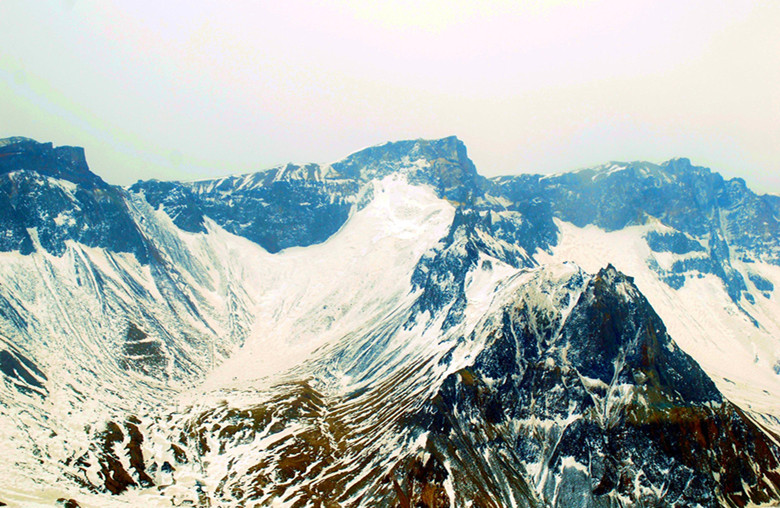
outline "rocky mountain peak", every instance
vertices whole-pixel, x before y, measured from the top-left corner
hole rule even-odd
[[[455,136],[431,140],[420,139],[390,142],[359,151],[338,162],[332,164],[331,168],[336,175],[357,180],[379,179],[394,173],[405,174],[412,184],[421,183],[433,186],[441,196],[459,202],[466,202],[481,193],[481,189],[484,185],[484,178],[478,175],[476,168],[468,156],[465,144]]]
[[[192,183],[148,181],[124,189],[106,185],[88,171],[82,150],[13,137],[0,142],[0,433],[10,437],[1,441],[0,506],[10,493],[71,492],[93,505],[148,505],[146,501],[204,506],[290,505],[299,506],[742,506],[777,502],[780,490],[780,449],[774,428],[778,427],[776,344],[780,198],[767,199],[681,158],[667,163],[619,162],[563,175],[525,175],[486,180],[478,175],[461,140],[450,138],[394,142],[360,151],[330,166],[284,165],[264,172]],[[756,331],[747,328],[746,311],[755,313]]]
[[[66,180],[90,188],[104,188],[108,186],[100,177],[91,172],[87,164],[84,149],[80,147],[66,146],[54,147],[52,143],[40,143],[32,139],[21,137],[13,137],[0,140],[0,174],[21,170],[33,171],[43,175]]]

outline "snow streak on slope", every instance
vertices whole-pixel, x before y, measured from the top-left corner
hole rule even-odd
[[[501,180],[498,187],[479,177],[459,140],[383,144],[329,166],[293,167],[198,184],[140,182],[130,189],[94,190],[92,201],[79,194],[81,186],[51,177],[26,179],[30,189],[19,193],[14,172],[4,192],[49,211],[6,205],[7,220],[36,215],[14,234],[36,245],[0,257],[0,453],[16,460],[0,464],[0,501],[49,504],[58,497],[76,497],[83,506],[251,505],[324,506],[451,505],[507,506],[658,501],[667,493],[705,506],[725,498],[737,505],[780,497],[780,452],[774,436],[753,424],[719,394],[699,367],[680,351],[632,279],[605,265],[611,263],[633,277],[668,324],[669,332],[715,376],[724,391],[758,418],[777,416],[778,310],[772,287],[780,282],[777,267],[756,263],[777,249],[734,251],[718,227],[755,239],[773,236],[754,224],[756,207],[722,215],[716,229],[697,233],[701,213],[686,223],[696,235],[657,224],[634,226],[635,217],[676,216],[690,200],[671,189],[654,204],[684,203],[663,215],[633,212],[601,191],[569,201],[555,187],[528,191],[534,177]],[[98,212],[88,228],[104,232],[103,236],[70,236],[66,227],[80,226],[78,211],[93,201],[118,214],[126,227],[106,232],[109,216]],[[638,165],[610,165],[584,177],[587,185],[652,174]],[[614,233],[553,222],[553,204],[560,199],[572,217],[614,224]],[[594,216],[578,214],[584,201],[593,206]],[[37,189],[62,189],[37,200]],[[132,249],[120,241],[132,233]],[[593,276],[565,260],[580,262]]]
[[[780,429],[780,378],[773,368],[780,359],[780,348],[777,341],[780,336],[780,302],[774,293],[768,296],[754,290],[757,297],[755,303],[743,302],[740,309],[728,296],[720,279],[709,273],[686,278],[684,286],[677,290],[664,283],[649,266],[648,259],[664,266],[684,256],[668,253],[652,252],[644,237],[648,231],[664,231],[668,228],[659,224],[628,227],[619,231],[606,232],[595,226],[579,228],[569,223],[555,220],[561,232],[558,244],[551,255],[540,251],[534,257],[541,263],[573,261],[590,273],[596,271],[608,261],[621,271],[634,277],[637,285],[663,320],[670,334],[683,350],[692,356],[713,379],[726,397],[775,429]],[[756,261],[749,269],[775,284],[780,284],[780,268]],[[733,261],[735,268],[747,272],[748,268],[743,263]],[[761,324],[757,327],[750,316]]]
[[[166,214],[154,212],[146,205],[133,210],[147,234],[153,229],[157,239],[156,264],[142,265],[130,254],[114,253],[69,242],[63,256],[52,255],[43,250],[24,257],[15,253],[0,253],[0,302],[3,308],[0,323],[0,349],[15,352],[33,365],[28,369],[47,378],[42,389],[36,389],[34,376],[15,376],[21,380],[14,385],[4,376],[1,386],[0,425],[2,455],[16,459],[0,463],[0,495],[4,501],[20,498],[26,506],[39,496],[42,502],[55,494],[54,484],[66,491],[76,488],[69,480],[81,475],[72,460],[84,454],[106,420],[129,414],[142,414],[165,403],[182,389],[191,386],[232,349],[232,344],[242,341],[245,331],[237,308],[248,306],[247,297],[240,292],[240,273],[231,273],[230,261],[223,268],[209,263],[220,257],[227,244],[214,242],[215,248],[204,244],[204,235],[191,235],[174,228]]]
[[[345,506],[384,506],[396,495],[388,479],[408,460],[426,455],[427,434],[412,423],[439,389],[444,378],[475,360],[491,331],[500,325],[500,309],[514,299],[518,290],[541,305],[546,299],[535,290],[537,282],[553,280],[545,269],[514,272],[508,283],[496,289],[496,283],[511,272],[502,268],[490,283],[486,274],[468,286],[471,294],[485,312],[474,321],[467,319],[441,334],[441,317],[406,329],[406,308],[370,322],[327,347],[280,378],[273,375],[264,387],[240,385],[204,393],[197,390],[157,419],[167,424],[146,426],[145,433],[155,445],[144,450],[144,456],[152,463],[174,462],[173,483],[163,487],[164,496],[198,500],[200,495],[226,507],[274,503],[285,507],[337,500]],[[187,459],[175,461],[166,449],[171,440],[185,451]],[[338,383],[345,371],[356,375]],[[567,268],[560,273],[569,274],[573,269]]]
[[[246,387],[246,382],[283,371],[299,364],[315,350],[356,330],[368,329],[373,323],[380,322],[400,307],[409,306],[413,297],[409,292],[409,281],[414,267],[421,255],[445,234],[455,211],[446,201],[438,199],[430,188],[410,185],[401,177],[396,176],[372,183],[374,199],[370,204],[350,218],[341,231],[324,243],[304,248],[291,248],[277,254],[260,254],[248,267],[244,285],[258,289],[260,294],[251,335],[241,349],[206,380],[206,388],[237,386]]]
[[[352,331],[379,322],[401,307],[412,305],[408,282],[418,258],[445,234],[453,216],[453,207],[426,187],[412,186],[397,176],[371,183],[375,199],[350,219],[343,229],[325,244],[306,248],[295,248],[273,255],[248,240],[229,233],[207,219],[207,233],[187,233],[176,227],[163,210],[153,210],[141,196],[134,196],[131,206],[144,233],[155,241],[158,264],[140,265],[134,257],[69,243],[65,256],[4,254],[0,270],[5,319],[0,320],[0,336],[10,349],[34,361],[48,378],[46,398],[34,394],[20,397],[16,387],[4,382],[2,401],[14,401],[2,407],[1,424],[5,455],[33,461],[28,464],[3,463],[1,493],[4,501],[37,491],[44,499],[52,497],[26,477],[41,468],[34,457],[41,454],[50,460],[46,483],[53,485],[61,480],[62,461],[86,452],[91,438],[89,429],[96,431],[107,421],[125,414],[146,415],[164,405],[232,353],[235,357],[206,381],[206,389],[229,386],[278,373],[298,364],[315,349]],[[159,355],[159,371],[137,372],[117,362],[127,337],[136,333],[134,347]],[[53,428],[58,437],[46,438]],[[133,356],[123,359],[132,364]]]
[[[202,495],[221,503],[280,502],[289,504],[306,499],[335,499],[364,506],[372,499],[387,499],[389,484],[379,482],[382,472],[392,471],[400,460],[425,448],[425,435],[403,431],[403,421],[412,417],[435,393],[444,378],[472,360],[484,344],[484,335],[475,330],[493,326],[497,283],[518,271],[483,253],[471,269],[465,287],[469,302],[461,323],[442,334],[441,324],[446,312],[409,324],[410,307],[421,294],[409,292],[410,278],[422,254],[444,236],[453,221],[454,209],[426,187],[409,186],[402,178],[392,177],[374,183],[374,201],[357,213],[324,245],[291,249],[275,254],[256,255],[243,273],[248,287],[259,288],[258,304],[251,310],[258,318],[243,348],[209,377],[204,386],[191,389],[176,404],[142,425],[149,445],[144,447],[144,458],[152,464],[176,463],[175,472],[154,478],[166,496],[197,500]],[[172,459],[169,442],[184,449],[185,461]]]

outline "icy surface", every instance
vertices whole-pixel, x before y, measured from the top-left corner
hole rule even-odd
[[[668,263],[668,258],[683,258],[676,254],[652,252],[644,238],[645,232],[659,229],[657,225],[634,226],[608,233],[593,225],[582,228],[557,220],[561,232],[559,245],[554,247],[552,255],[540,251],[535,257],[541,263],[572,261],[590,272],[598,270],[607,260],[619,270],[634,277],[637,285],[663,320],[674,340],[703,367],[726,396],[741,407],[754,413],[765,424],[780,428],[780,376],[772,369],[780,359],[778,340],[780,336],[780,302],[775,294],[757,297],[755,303],[743,302],[741,309],[730,299],[719,279],[710,274],[686,278],[684,286],[677,291],[664,283],[648,265],[648,259],[654,259],[659,263]],[[780,283],[780,267],[758,262],[750,264],[749,268],[775,284]],[[746,264],[735,262],[736,268],[747,271]],[[747,314],[754,317],[760,325],[756,326]]]
[[[274,255],[259,253],[245,265],[244,281],[247,287],[258,289],[259,297],[252,332],[241,350],[212,374],[204,384],[208,388],[246,386],[246,382],[269,376],[300,364],[315,350],[356,330],[366,329],[385,318],[405,301],[410,304],[409,281],[413,269],[420,256],[445,234],[452,220],[454,208],[445,201],[438,199],[429,188],[409,185],[400,177],[387,177],[374,183],[374,199],[366,208],[356,213],[338,233],[322,244],[304,248],[291,248]]]
[[[403,487],[466,506],[475,493],[490,492],[500,505],[521,506],[539,501],[565,506],[590,502],[603,457],[589,457],[572,429],[588,432],[588,452],[612,453],[595,445],[626,421],[625,410],[670,424],[712,422],[716,409],[735,419],[736,429],[753,429],[734,413],[678,344],[712,376],[721,391],[763,426],[780,430],[780,310],[774,288],[780,284],[780,266],[770,264],[774,250],[733,249],[715,229],[699,234],[677,231],[653,216],[622,210],[613,232],[554,220],[552,207],[510,185],[503,191],[479,176],[456,137],[432,142],[417,140],[373,147],[328,166],[288,164],[265,172],[189,184],[141,182],[134,191],[112,188],[108,201],[125,207],[140,248],[119,252],[99,242],[86,246],[66,236],[62,249],[44,249],[47,227],[56,232],[78,226],[79,182],[11,172],[5,178],[54,188],[76,207],[58,209],[23,227],[33,253],[0,252],[0,455],[14,459],[0,462],[0,501],[23,506],[49,506],[59,498],[77,498],[81,506],[160,506],[219,503],[301,506],[320,495],[346,505],[382,505]],[[651,178],[673,185],[664,167],[641,163],[611,163],[598,168],[537,181],[597,186],[612,179]],[[620,465],[633,492],[612,498],[627,505],[642,496],[663,498],[668,454],[659,463]],[[763,452],[760,458],[714,451],[713,465],[724,455],[750,474],[775,460],[757,431],[749,445]],[[116,497],[106,494],[106,466],[129,473],[136,484]],[[719,226],[733,242],[747,219],[732,210],[719,210]],[[639,459],[652,438],[641,434],[626,452]],[[591,202],[609,225],[614,201]],[[279,237],[265,245],[257,240],[270,231]],[[210,196],[209,207],[192,199],[197,194]],[[663,319],[671,341],[643,297]],[[701,436],[676,436],[684,446]],[[717,442],[738,451],[728,435]],[[234,204],[235,192],[255,196]],[[335,203],[339,212],[331,216],[322,211]],[[658,481],[648,486],[645,476],[652,471]]]

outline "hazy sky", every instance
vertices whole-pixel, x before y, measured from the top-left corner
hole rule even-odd
[[[562,171],[619,159],[660,161],[682,155],[729,176],[742,176],[759,192],[780,192],[780,1],[514,1],[500,2],[426,1],[374,2],[106,0],[0,0],[0,137],[22,135],[56,143],[85,146],[92,169],[111,183],[127,184],[139,179],[199,178],[262,169],[283,162],[331,162],[365,146],[398,139],[460,136],[482,175]]]

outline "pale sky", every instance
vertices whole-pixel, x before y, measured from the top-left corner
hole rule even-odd
[[[194,179],[262,169],[284,162],[332,162],[360,148],[393,140],[458,135],[482,175],[564,171],[616,160],[662,161],[684,155],[727,176],[742,176],[757,192],[780,192],[780,1],[701,1],[409,1],[389,2],[349,1],[0,0],[0,137],[20,135],[64,145],[85,146],[90,167],[110,183],[127,184],[140,179]]]

